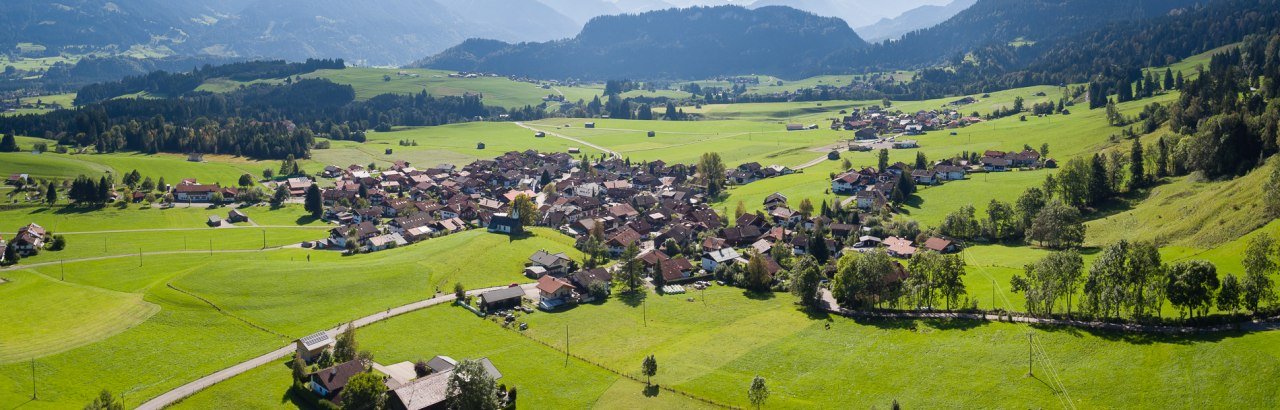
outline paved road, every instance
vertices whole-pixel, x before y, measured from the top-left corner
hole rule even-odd
[[[622,157],[619,153],[597,145],[576,138],[563,135],[555,132],[538,129],[527,125],[521,122],[515,122],[514,124],[523,128],[537,132],[543,132],[551,136],[579,143],[609,154],[616,159],[621,159]]]
[[[291,343],[278,349],[203,377],[162,394],[138,406],[138,410],[157,410],[162,409],[198,392],[237,375],[242,374],[260,366],[266,365],[283,359],[295,351],[295,345]],[[354,320],[350,323],[358,328],[397,316],[440,304],[452,302],[456,297],[450,293],[429,299],[394,308]],[[341,333],[343,326],[338,326],[325,331],[334,338]],[[495,287],[468,291],[468,295],[476,295],[491,290],[505,288]],[[536,287],[536,283],[522,285],[526,292]]]
[[[795,170],[801,170],[812,167],[829,160],[827,154],[823,154],[815,159],[799,165],[793,168]]]

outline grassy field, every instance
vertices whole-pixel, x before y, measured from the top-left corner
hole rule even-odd
[[[568,100],[575,101],[579,99],[590,100],[598,94],[596,90],[572,87],[557,87],[553,89],[544,89],[537,85],[530,83],[513,81],[504,77],[449,78],[449,71],[414,69],[348,68],[341,70],[321,70],[303,77],[325,78],[338,83],[353,85],[357,90],[357,98],[365,99],[385,93],[417,93],[425,89],[430,94],[440,96],[453,96],[467,94],[482,94],[486,104],[504,107],[521,107],[525,105],[536,105],[542,102],[543,97],[559,92],[564,94]],[[400,75],[401,71],[407,74],[417,74],[417,77]],[[390,81],[384,81],[384,76],[390,76]]]
[[[367,99],[378,95],[390,93],[401,94],[417,93],[425,90],[434,96],[460,96],[466,94],[483,94],[485,104],[509,108],[539,105],[545,96],[563,94],[568,101],[589,100],[601,93],[602,89],[560,86],[543,89],[539,84],[514,81],[504,77],[449,78],[450,71],[422,69],[405,69],[350,67],[340,70],[321,70],[299,76],[303,78],[322,78],[341,84],[350,84],[357,90],[357,99]],[[198,87],[198,91],[228,92],[253,83],[281,84],[284,79],[264,79],[245,82],[216,77]],[[552,107],[558,103],[551,102]]]
[[[61,408],[81,406],[103,388],[126,393],[126,402],[132,405],[192,379],[278,347],[290,340],[353,318],[430,297],[437,288],[448,289],[456,281],[473,288],[500,285],[522,280],[519,272],[526,257],[539,249],[576,255],[569,238],[549,230],[536,229],[536,236],[508,243],[508,237],[471,231],[375,254],[342,257],[338,253],[294,250],[224,254],[147,255],[143,269],[133,257],[65,263],[65,282],[61,281],[64,267],[57,264],[0,273],[11,282],[0,286],[0,314],[26,316],[0,339],[5,346],[21,346],[0,361],[0,403],[25,403],[30,396],[30,362],[22,361],[35,356],[41,400],[23,405],[30,408]],[[50,315],[23,315],[37,309],[51,311]],[[75,303],[64,303],[67,298],[80,299]],[[60,303],[57,309],[41,308]]]
[[[468,288],[480,288],[528,281],[520,274],[526,259],[539,249],[567,253],[577,259],[581,259],[572,247],[572,239],[550,230],[537,228],[535,237],[509,242],[507,237],[477,230],[429,240],[423,243],[378,253],[344,258],[329,258],[308,264],[279,260],[250,265],[223,266],[186,277],[175,285],[201,295],[217,304],[251,321],[292,336],[300,336],[384,309],[431,297],[436,291],[451,292],[453,283],[461,282]]]
[[[1077,407],[1147,407],[1214,406],[1275,407],[1276,385],[1269,380],[1276,376],[1280,333],[1179,338],[1137,337],[1057,329],[1036,329],[1014,324],[934,321],[856,321],[839,318],[811,318],[793,308],[791,296],[745,297],[740,289],[712,288],[703,295],[648,297],[644,308],[613,300],[598,306],[581,306],[566,313],[529,315],[530,335],[551,344],[563,343],[563,328],[571,326],[570,346],[578,353],[612,367],[637,370],[643,356],[653,354],[659,359],[658,383],[735,405],[747,406],[745,391],[753,375],[764,375],[771,383],[770,407],[792,408],[820,406],[841,408],[887,406],[894,398],[907,407],[913,404],[945,408],[1003,407],[1060,407],[1067,398]],[[1026,332],[1031,331],[1051,362],[1036,361],[1036,378],[1026,378]],[[1050,364],[1062,382],[1061,389],[1046,375]],[[1233,379],[1233,383],[1200,383],[1220,378]],[[1141,364],[1137,366],[1115,366],[1118,361]],[[832,387],[833,380],[840,380],[838,389]]]
[[[786,132],[781,125],[738,120],[684,122],[617,120],[550,119],[529,124],[536,128],[580,139],[618,152],[634,161],[662,160],[668,163],[695,163],[704,152],[718,152],[727,164],[733,166],[745,162],[759,162],[763,165],[773,164],[795,166],[825,155],[828,151],[815,148],[836,144],[841,134],[828,130],[797,132]],[[587,129],[582,125],[586,122],[596,122],[596,129]],[[646,136],[650,130],[656,132],[654,137]]]
[[[397,160],[404,160],[417,167],[422,168],[445,164],[452,164],[460,167],[479,159],[491,159],[507,152],[533,149],[543,152],[566,152],[571,147],[576,147],[588,155],[599,155],[598,151],[574,142],[554,137],[535,138],[534,132],[520,127],[512,123],[484,122],[474,122],[431,127],[403,128],[384,133],[370,132],[366,143],[360,144],[352,142],[334,141],[330,149],[312,151],[312,163],[321,168],[325,165],[347,166],[353,164],[365,165],[375,163],[385,167]],[[398,143],[404,140],[416,142],[418,146],[402,146]],[[477,149],[477,143],[485,143],[485,149]],[[388,149],[394,151],[390,156],[384,152]]]
[[[373,352],[376,361],[386,364],[429,358],[435,355],[446,355],[458,359],[488,357],[503,374],[499,383],[519,389],[518,407],[528,408],[706,408],[703,403],[665,392],[650,397],[645,395],[644,385],[578,360],[564,361],[564,355],[475,316],[459,308],[439,306],[373,325],[358,332],[361,348]],[[174,408],[183,409],[298,408],[288,393],[290,372],[285,362],[261,367],[208,389],[180,403]],[[465,335],[465,344],[450,335]],[[433,335],[429,337],[405,337],[405,335]]]
[[[41,355],[34,360],[39,400],[30,402],[32,387],[32,364],[26,358],[0,365],[0,401],[25,408],[63,408],[84,406],[104,387],[123,395],[126,403],[131,406],[191,379],[270,350],[270,346],[284,344],[285,339],[250,327],[230,316],[218,312],[202,301],[164,286],[166,282],[190,272],[197,267],[225,263],[224,259],[212,257],[173,256],[156,258],[165,268],[142,270],[132,263],[113,267],[111,261],[75,264],[65,287],[104,289],[99,291],[81,290],[79,297],[107,291],[134,293],[117,301],[141,297],[145,303],[160,308],[149,318],[122,331],[119,326],[75,326],[82,323],[115,321],[119,308],[108,310],[79,303],[81,310],[62,315],[40,316],[28,327],[48,329],[55,332],[38,335],[48,343],[26,353]],[[11,293],[0,299],[0,312],[46,311],[56,305],[67,304],[66,292],[41,292],[22,297]],[[22,292],[26,282],[54,282],[52,275],[41,277],[34,273],[3,272],[17,291],[0,288],[0,292]],[[238,263],[256,263],[257,255],[237,257]],[[142,282],[154,283],[143,292],[129,291]]]
[[[1049,143],[1051,157],[1063,162],[1076,156],[1087,155],[1124,144],[1111,143],[1109,136],[1120,131],[1106,123],[1102,110],[1078,110],[1072,114],[1046,117],[1028,117],[1025,122],[1013,116],[954,130],[956,136],[947,131],[937,131],[914,137],[920,144],[920,149],[890,150],[890,162],[913,163],[917,152],[922,152],[930,159],[946,158],[966,152],[982,152],[986,150],[1018,151],[1026,144],[1038,149],[1042,143]],[[950,182],[940,186],[921,189],[918,198],[906,204],[911,216],[925,225],[935,224],[947,214],[964,205],[974,205],[981,213],[992,198],[1012,203],[1027,187],[1040,185],[1050,170],[996,174],[971,174],[968,180]],[[717,205],[732,208],[740,200],[751,210],[763,208],[762,199],[774,192],[781,192],[794,202],[806,197],[814,201],[831,197],[828,193],[831,172],[841,172],[836,162],[826,162],[803,173],[766,180],[731,189],[727,198]],[[876,165],[877,152],[842,152],[843,157],[849,159],[856,168]],[[1145,100],[1121,104],[1122,110],[1131,113],[1152,101]],[[805,131],[806,134],[832,131]],[[848,137],[847,131],[837,135]]]
[[[1113,213],[1089,223],[1088,241],[1092,243],[1109,243],[1122,239],[1155,241],[1162,244],[1203,248],[1221,244],[1246,234],[1272,221],[1264,211],[1262,187],[1271,171],[1270,167],[1279,166],[1274,159],[1271,164],[1258,169],[1243,177],[1221,181],[1198,182],[1189,177],[1180,177],[1152,188],[1144,195],[1121,204]]]
[[[163,176],[168,183],[175,184],[185,178],[195,178],[204,183],[216,183],[235,186],[240,176],[247,173],[259,178],[263,169],[270,168],[274,170],[279,167],[279,161],[261,161],[226,155],[205,155],[205,162],[188,162],[186,155],[168,154],[116,153],[110,154],[58,154],[50,151],[39,155],[28,152],[0,153],[0,175],[19,173],[31,174],[35,178],[58,179],[73,179],[79,175],[99,176],[109,171],[118,176],[136,170],[144,177],[150,177],[157,182]],[[25,142],[18,143],[25,149],[30,149],[30,145],[38,140],[24,138]]]
[[[208,215],[226,215],[227,208],[208,209],[203,207],[177,207],[169,209],[154,208],[146,209],[135,206],[127,209],[119,209],[113,206],[95,210],[59,206],[10,209],[0,211],[0,232],[10,233],[27,224],[34,222],[56,233],[80,232],[89,233],[100,231],[163,229],[213,230],[206,225]],[[324,227],[324,224],[304,215],[301,205],[286,205],[280,208],[256,207],[243,209],[253,222],[263,226],[297,226]]]

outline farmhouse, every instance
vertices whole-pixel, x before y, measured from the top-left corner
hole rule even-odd
[[[544,276],[538,279],[537,286],[539,293],[539,308],[546,310],[553,310],[567,304],[572,302],[577,289],[567,281],[550,276]]]
[[[427,363],[431,372],[427,375],[397,386],[389,391],[386,405],[388,409],[403,410],[432,410],[445,408],[449,381],[453,374],[457,361],[451,358],[443,356],[438,356]],[[495,380],[500,380],[503,376],[488,358],[477,359],[489,377]]]
[[[357,359],[317,371],[309,376],[308,387],[319,396],[335,404],[342,404],[342,391],[347,385],[349,379],[366,371],[366,364],[363,360]]]
[[[324,352],[329,350],[336,344],[335,340],[324,331],[320,331],[299,339],[295,343],[295,355],[307,363],[314,363],[320,356]]]
[[[185,182],[173,188],[174,200],[180,202],[211,202],[215,192],[219,192],[222,188],[217,184],[207,185],[195,183],[188,183]]]
[[[573,260],[563,253],[552,254],[544,250],[539,250],[529,257],[529,261],[528,266],[542,268],[544,274],[557,275],[562,275],[574,269],[576,264]]]
[[[925,241],[924,247],[929,250],[941,253],[954,253],[959,251],[959,246],[953,240],[937,237],[931,237]]]
[[[11,245],[19,255],[28,256],[36,253],[44,247],[47,233],[43,227],[35,223],[31,223],[18,231],[13,240]]]

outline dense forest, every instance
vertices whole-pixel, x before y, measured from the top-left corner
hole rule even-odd
[[[1175,13],[1148,19],[1110,24],[1079,34],[1031,44],[990,43],[952,56],[950,67],[922,69],[914,81],[895,84],[881,84],[876,87],[893,98],[935,98],[947,95],[972,94],[1033,85],[1056,85],[1095,81],[1103,84],[1102,93],[1118,94],[1122,85],[1136,83],[1143,75],[1141,68],[1166,65],[1221,46],[1241,41],[1249,34],[1266,34],[1280,26],[1280,0],[1219,0],[1204,5],[1181,9]]]
[[[862,52],[844,56],[849,66],[882,70],[936,65],[954,61],[974,49],[992,44],[1009,45],[1014,48],[1049,43],[1100,27],[1110,22],[1139,20],[1160,16],[1173,9],[1195,4],[1203,0],[1170,0],[1154,1],[1132,0],[980,0],[974,5],[939,25],[907,34],[898,40],[874,45]]]
[[[490,40],[470,40],[417,64],[425,67],[464,71],[478,71],[543,78],[574,78],[596,80],[619,78],[673,79],[705,78],[748,73],[769,74],[787,78],[798,78],[839,68],[822,66],[835,54],[866,47],[866,43],[842,20],[824,17],[786,7],[764,7],[752,10],[737,6],[722,6],[664,10],[632,15],[604,16],[591,20],[575,38],[553,42],[509,44]]]
[[[341,69],[346,67],[343,59],[309,59],[304,62],[288,62],[281,60],[240,62],[215,66],[209,65],[186,72],[155,71],[145,75],[127,77],[118,81],[91,84],[80,89],[74,101],[77,106],[141,92],[164,96],[179,96],[193,91],[208,79],[225,77],[232,80],[245,82],[260,79],[284,78],[323,69]]]
[[[152,153],[161,152],[226,154],[273,159],[309,157],[316,137],[363,141],[365,129],[388,129],[392,126],[427,126],[505,116],[514,120],[541,119],[542,111],[528,107],[508,113],[505,109],[485,106],[476,95],[436,97],[423,92],[410,95],[382,94],[366,101],[356,101],[353,87],[318,79],[305,79],[285,85],[256,84],[230,93],[193,93],[183,97],[160,99],[115,99],[89,104],[73,110],[60,110],[41,115],[28,115],[0,118],[0,129],[12,130],[18,134],[41,136],[71,147],[92,147],[100,153],[130,150]]]

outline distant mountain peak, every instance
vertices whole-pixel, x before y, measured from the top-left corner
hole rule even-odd
[[[423,66],[464,71],[478,71],[546,78],[573,78],[596,79],[623,78],[706,78],[711,76],[755,73],[794,77],[822,70],[821,63],[834,53],[865,47],[866,43],[841,19],[826,17],[788,7],[764,7],[752,10],[739,5],[660,10],[642,13],[595,17],[589,21],[578,35],[570,39],[543,43],[502,44],[490,41],[468,41],[418,63]]]

